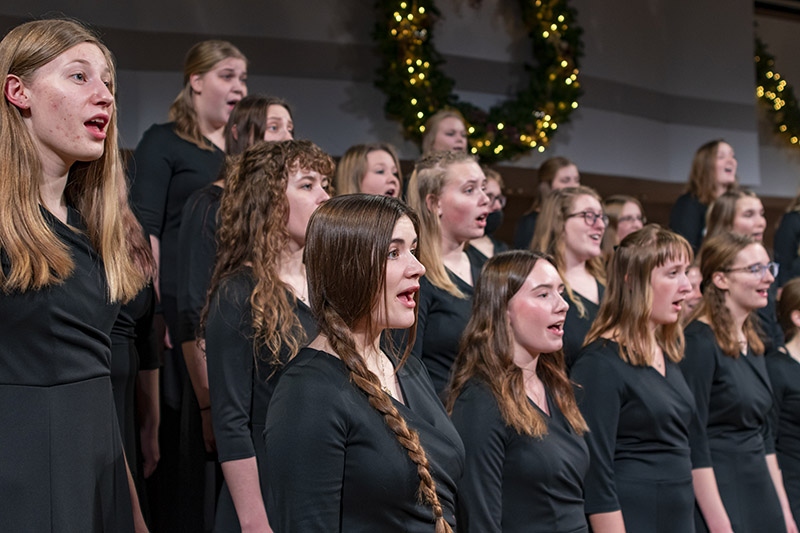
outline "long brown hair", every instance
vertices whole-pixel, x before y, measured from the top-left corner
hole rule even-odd
[[[545,198],[529,249],[535,252],[542,252],[552,257],[559,273],[564,280],[566,291],[582,318],[585,314],[585,309],[564,277],[566,266],[565,254],[564,231],[567,218],[571,213],[575,200],[581,196],[590,196],[594,198],[602,205],[602,199],[594,189],[586,186],[579,186],[560,189],[553,191]],[[601,255],[586,261],[586,270],[601,283],[605,283],[605,271],[603,265],[603,257]]]
[[[267,115],[269,107],[275,105],[284,107],[292,118],[292,111],[288,103],[283,98],[258,94],[253,94],[244,97],[236,103],[226,124],[223,131],[225,142],[225,151],[227,156],[234,156],[240,154],[249,146],[263,139],[267,129]]]
[[[229,42],[221,40],[209,40],[196,43],[187,53],[184,63],[183,81],[184,85],[169,109],[169,120],[174,122],[174,131],[181,138],[205,150],[214,150],[213,146],[200,131],[197,115],[192,99],[191,76],[197,74],[201,75],[211,71],[216,64],[225,59],[233,57],[247,62],[246,58],[240,50]]]
[[[537,172],[538,183],[537,194],[531,206],[525,214],[529,214],[539,210],[544,200],[552,190],[552,183],[558,171],[563,168],[576,165],[572,161],[565,157],[559,156],[554,156],[543,161]]]
[[[392,157],[397,170],[397,178],[401,188],[403,181],[401,169],[395,148],[391,144],[380,142],[376,143],[355,145],[348,148],[338,163],[334,182],[336,195],[352,194],[361,192],[361,184],[367,171],[367,157],[370,152],[384,151]]]
[[[725,301],[727,292],[714,284],[712,279],[715,273],[724,272],[731,267],[738,253],[751,244],[763,245],[751,237],[730,232],[719,234],[709,239],[705,239],[699,252],[703,299],[691,315],[690,321],[703,317],[707,319],[723,352],[728,356],[735,359],[739,357],[740,351],[737,333],[732,326],[733,320]],[[764,353],[764,345],[759,335],[758,319],[754,312],[750,312],[743,325],[743,330],[751,349],[757,354]]]
[[[706,219],[706,239],[710,238],[721,233],[733,231],[733,227],[736,213],[736,205],[739,200],[746,197],[759,199],[755,193],[749,190],[742,188],[737,188],[724,193],[714,200],[707,212]]]
[[[334,170],[333,159],[310,141],[293,141],[271,142],[261,141],[246,149],[229,167],[218,213],[217,246],[216,261],[209,288],[207,302],[202,314],[201,329],[205,328],[211,297],[225,278],[249,267],[256,282],[250,299],[255,351],[261,346],[266,346],[273,355],[273,364],[279,365],[280,346],[287,345],[291,358],[296,354],[304,337],[303,331],[295,312],[295,305],[287,296],[287,286],[279,278],[279,265],[281,256],[288,244],[289,236],[286,226],[289,215],[289,205],[286,192],[289,175],[298,169],[315,171],[324,176],[332,177]]]
[[[525,391],[523,370],[514,363],[512,343],[507,313],[510,300],[521,288],[537,262],[541,260],[553,263],[552,259],[544,254],[527,251],[507,251],[494,256],[487,261],[476,284],[471,317],[462,337],[459,353],[455,362],[447,398],[447,410],[451,413],[456,401],[467,381],[474,377],[487,384],[495,398],[505,423],[521,434],[542,438],[547,432],[547,424],[541,414],[531,406]],[[554,353],[538,355],[537,374],[576,433],[583,434],[588,428],[576,404],[571,383],[566,374],[563,354],[560,350]]]
[[[400,218],[408,217],[416,229],[420,227],[416,214],[399,200],[381,196],[357,194],[335,197],[319,207],[312,216],[307,231],[307,245],[304,251],[304,258],[307,268],[311,306],[320,330],[349,371],[351,382],[367,395],[369,404],[383,415],[384,421],[417,467],[420,483],[418,492],[432,508],[436,523],[435,529],[437,533],[451,532],[451,528],[445,520],[427,457],[416,431],[408,427],[405,420],[382,389],[379,379],[370,371],[358,350],[352,333],[354,329],[364,327],[372,333],[371,316],[385,284],[387,254],[395,225]],[[415,324],[411,330],[409,343],[399,364],[403,363],[413,343]]]
[[[648,366],[652,363],[651,355],[656,348],[650,344],[651,326],[650,322],[653,300],[651,281],[652,271],[672,260],[686,259],[689,265],[693,259],[693,250],[686,239],[655,224],[650,224],[629,235],[623,240],[612,257],[608,267],[608,284],[598,313],[586,337],[585,345],[590,343],[612,330],[620,348],[620,358],[627,363],[636,366]],[[684,339],[681,321],[670,324],[660,324],[653,333],[657,344],[669,360],[677,362],[683,358]]]
[[[435,198],[439,197],[447,181],[449,168],[454,164],[470,162],[477,163],[475,157],[463,152],[437,151],[424,156],[418,161],[410,179],[407,194],[409,204],[418,214],[420,218],[420,241],[425,241],[425,247],[421,247],[419,253],[420,260],[426,269],[426,278],[435,286],[459,298],[465,297],[448,275],[442,257],[441,248],[442,234],[438,215],[429,208],[427,200],[429,196]]]
[[[3,97],[0,115],[0,234],[0,246],[12,265],[7,276],[0,270],[0,289],[4,292],[35,290],[64,281],[73,272],[74,262],[68,249],[41,215],[40,181],[43,173],[39,152],[18,108]],[[119,192],[124,175],[118,145],[116,104],[109,108],[110,115],[103,154],[99,159],[88,162],[77,162],[71,167],[64,193],[66,200],[78,210],[86,223],[86,232],[92,244],[102,258],[110,301],[127,300],[134,297],[145,283],[144,275],[137,268],[127,253],[127,237],[121,221],[123,208]],[[109,91],[115,95],[115,65],[110,52],[95,34],[81,24],[71,20],[40,20],[23,24],[11,30],[0,43],[0,75],[5,79],[10,73],[28,83],[37,70],[71,48],[83,42],[96,45],[106,59],[110,73]]]
[[[687,191],[697,197],[703,205],[710,205],[716,197],[716,161],[719,145],[725,141],[722,139],[716,139],[702,145],[697,151],[693,159],[687,187]],[[729,189],[737,187],[734,183]]]

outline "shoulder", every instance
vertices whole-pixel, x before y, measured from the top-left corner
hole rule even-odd
[[[693,320],[684,330],[684,335],[687,342],[699,342],[706,343],[711,342],[715,343],[715,337],[711,326],[699,320]]]
[[[295,396],[317,396],[321,393],[332,392],[339,394],[346,388],[351,388],[349,380],[349,373],[341,360],[333,355],[323,351],[307,347],[300,350],[298,354],[288,363],[277,386],[283,389],[291,388]]]
[[[505,427],[497,401],[488,384],[481,379],[473,377],[467,381],[453,405],[452,418],[457,427],[465,425],[479,425],[484,427],[495,423]]]
[[[606,374],[618,374],[619,368],[627,365],[621,358],[619,354],[619,344],[608,339],[603,338],[599,338],[583,348],[577,360],[572,367],[570,373],[572,378],[576,381],[580,382],[589,380],[593,381]]]
[[[142,142],[149,141],[171,141],[180,140],[180,137],[174,132],[174,123],[170,122],[169,123],[155,124],[151,125],[145,132],[142,137]]]

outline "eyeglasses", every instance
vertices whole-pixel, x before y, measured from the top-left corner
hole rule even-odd
[[[492,194],[486,193],[487,198],[488,196],[490,208],[494,208],[496,202],[499,203],[501,209],[506,206],[507,200],[504,195],[500,194],[496,196]]]
[[[638,221],[642,223],[643,225],[647,223],[646,217],[642,215],[638,215],[634,216],[630,215],[628,216],[623,216],[618,219],[618,224],[621,223],[631,222]]]
[[[602,221],[604,226],[608,226],[609,218],[606,214],[598,214],[594,212],[590,211],[581,211],[583,212],[574,213],[569,215],[565,218],[582,217],[588,226],[594,226],[598,219]]]
[[[771,262],[766,264],[762,264],[760,263],[744,267],[727,269],[725,272],[744,272],[756,275],[762,279],[766,276],[768,270],[773,277],[777,277],[779,270],[779,263]]]

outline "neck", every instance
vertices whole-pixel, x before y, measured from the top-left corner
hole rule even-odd
[[[373,360],[377,363],[378,358],[381,354],[380,341],[380,333],[377,335],[371,334],[362,330],[354,330],[352,333],[356,348],[358,352],[365,361]]]
[[[800,362],[800,333],[799,335],[795,335],[792,339],[785,343],[786,350],[792,358]]]
[[[279,261],[278,268],[280,273],[294,274],[304,271],[303,256],[304,247],[290,244],[282,253]]]
[[[225,142],[223,132],[224,128],[224,124],[220,125],[213,124],[213,123],[198,116],[198,127],[202,135],[209,140],[221,150],[225,151]]]
[[[515,343],[513,350],[513,358],[514,364],[523,370],[523,374],[527,380],[532,376],[536,376],[536,372],[538,363],[539,353],[533,353]]]
[[[453,239],[443,235],[441,241],[441,247],[442,259],[445,264],[449,262],[456,263],[461,260],[461,254],[463,253],[466,242],[459,242]]]
[[[570,250],[565,250],[564,256],[565,262],[565,274],[569,272],[574,273],[581,273],[586,272],[586,259],[577,257]]]
[[[727,306],[730,313],[733,321],[733,325],[737,333],[743,332],[743,327],[745,322],[751,311],[729,304]]]
[[[40,198],[46,209],[63,222],[66,223],[67,217],[67,210],[64,192],[68,177],[69,166],[63,164],[59,169],[57,165],[53,165],[48,168],[43,162],[43,175],[40,183],[39,190]]]

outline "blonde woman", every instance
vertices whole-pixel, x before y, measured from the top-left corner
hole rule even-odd
[[[466,122],[461,113],[454,109],[443,109],[431,116],[426,122],[425,131],[422,142],[422,156],[438,151],[447,151],[466,152],[468,148]]]
[[[349,148],[341,158],[337,167],[334,183],[334,189],[337,195],[360,193],[382,195],[399,198],[402,191],[403,181],[398,158],[394,147],[387,143],[358,144]]]
[[[626,236],[642,228],[647,222],[641,202],[634,197],[626,195],[614,195],[604,200],[604,210],[609,219],[609,224],[604,236],[603,244],[604,252],[608,257]]]

